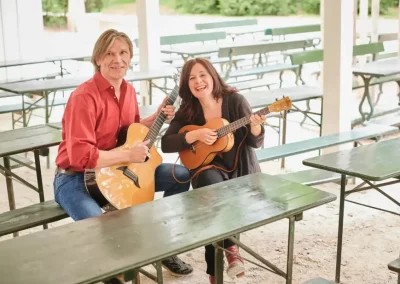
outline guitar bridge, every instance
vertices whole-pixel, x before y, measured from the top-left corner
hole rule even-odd
[[[137,187],[140,188],[139,182],[138,180],[138,176],[136,174],[129,170],[130,169],[126,166],[120,166],[122,167],[118,167],[117,170],[121,170],[125,176],[132,180]]]

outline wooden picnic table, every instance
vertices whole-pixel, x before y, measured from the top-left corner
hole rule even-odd
[[[75,54],[56,56],[43,57],[24,59],[23,59],[0,61],[0,68],[12,67],[19,66],[37,64],[44,63],[48,63],[52,62],[52,63],[56,64],[56,62],[59,62],[60,66],[60,75],[63,76],[64,74],[64,70],[62,62],[66,60],[74,60],[81,61],[86,60],[91,58],[91,54],[87,53],[83,53],[81,54]]]
[[[27,126],[27,121],[26,114],[30,109],[38,107],[38,104],[43,103],[42,99],[46,102],[44,103],[45,115],[45,122],[48,123],[50,114],[49,111],[49,94],[58,91],[76,88],[90,78],[89,76],[83,76],[81,77],[76,77],[53,79],[38,81],[19,82],[0,85],[0,90],[20,95],[22,96],[22,103],[21,107],[23,122],[23,126]],[[163,69],[148,71],[141,71],[129,72],[125,77],[126,80],[130,82],[139,81],[147,81],[149,84],[149,104],[152,105],[152,88],[154,87],[164,89],[154,84],[153,80],[172,78],[176,72],[171,68],[163,68]],[[30,104],[25,101],[25,95],[34,93],[35,94],[41,94],[41,98]],[[62,102],[67,103],[65,98]]]
[[[292,283],[292,276],[295,218],[305,211],[335,200],[335,195],[317,189],[288,181],[277,177],[259,173],[238,178],[214,185],[157,200],[107,214],[20,237],[0,242],[0,254],[8,257],[0,259],[0,268],[4,283],[95,283],[102,280],[161,260],[167,257],[182,253],[211,243],[215,244],[228,237],[283,219],[289,218],[287,265],[286,273],[267,262],[278,274],[287,279],[285,283]],[[222,259],[222,251],[218,248],[217,284],[222,283],[223,264]]]
[[[244,94],[245,97],[248,101],[251,107],[255,109],[258,108],[262,108],[270,105],[278,99],[285,97],[289,97],[293,103],[291,111],[300,112],[304,115],[304,121],[307,117],[314,122],[320,129],[320,136],[321,132],[322,110],[322,102],[320,113],[311,112],[309,105],[309,100],[314,99],[323,99],[323,92],[321,88],[312,86],[302,85],[301,86],[273,89],[265,91],[251,91]],[[287,117],[288,111],[283,111],[282,120],[282,139],[281,143],[286,145],[287,131]],[[296,106],[295,102],[300,102],[303,101],[307,101],[307,110],[302,110]],[[311,115],[317,115],[321,117],[320,121],[315,120]],[[282,158],[281,163],[281,167],[284,168],[285,166],[285,158]]]
[[[356,64],[353,67],[353,74],[359,76],[363,79],[364,85],[364,93],[359,105],[359,110],[363,122],[366,120],[370,120],[373,114],[374,110],[374,105],[371,98],[369,91],[370,83],[373,78],[379,78],[383,77],[396,75],[400,74],[400,59],[399,57],[387,59],[374,61],[366,63]],[[363,106],[366,99],[370,110],[368,113],[363,110]],[[395,80],[400,87],[400,78],[397,80]],[[400,92],[398,95],[400,105]]]
[[[37,126],[29,127],[2,132],[1,131],[0,140],[0,158],[3,157],[4,167],[0,165],[0,168],[4,173],[6,180],[9,204],[10,210],[15,209],[15,201],[12,180],[14,178],[28,187],[38,192],[40,202],[44,202],[43,185],[41,171],[39,154],[39,150],[45,148],[58,145],[62,141],[61,132],[55,128],[45,125],[41,125]],[[30,182],[12,172],[10,168],[10,161],[9,156],[28,152],[33,150],[34,154],[37,182],[37,186],[32,185]]]
[[[341,174],[340,199],[337,254],[336,265],[336,275],[335,277],[336,283],[340,283],[341,259],[343,233],[344,205],[345,197],[353,193],[371,189],[375,189],[397,205],[400,206],[399,202],[380,189],[380,187],[400,182],[400,165],[398,161],[400,160],[400,138],[395,138],[371,144],[320,156],[304,160],[302,164],[312,167]],[[346,190],[346,176],[363,179],[363,183],[350,190]],[[345,200],[350,202],[398,215],[400,213],[392,212],[384,208],[378,208],[370,205],[366,205],[350,200]],[[394,178],[391,182],[387,180]],[[380,184],[372,182],[382,182]]]

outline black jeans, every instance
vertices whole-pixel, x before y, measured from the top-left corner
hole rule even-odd
[[[222,182],[227,179],[227,174],[222,174],[219,170],[215,169],[208,169],[198,174],[195,178],[194,189],[201,188],[201,187]],[[213,245],[206,245],[205,248],[205,259],[207,266],[207,274],[214,276],[215,274],[215,249]],[[234,243],[228,239],[224,239],[223,242],[223,248],[228,248],[234,245]]]

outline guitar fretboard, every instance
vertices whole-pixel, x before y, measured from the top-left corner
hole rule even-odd
[[[155,141],[160,131],[160,130],[164,123],[166,119],[166,115],[161,111],[157,116],[149,131],[144,140],[144,141],[149,140],[148,148],[151,148]],[[165,105],[173,105],[178,95],[178,86],[175,86]]]
[[[250,117],[252,115],[250,115],[246,117],[244,117],[234,122],[222,127],[218,129],[217,130],[217,137],[219,138],[224,136],[232,132],[233,132],[239,128],[244,126],[250,123]],[[263,115],[270,113],[269,109],[270,108],[266,107],[254,113],[254,114]]]

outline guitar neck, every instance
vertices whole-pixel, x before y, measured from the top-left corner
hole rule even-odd
[[[157,116],[144,140],[144,141],[149,140],[150,140],[148,147],[151,148],[155,141],[166,119],[166,115],[161,111]],[[175,87],[172,92],[172,93],[168,98],[166,105],[173,105],[177,97],[178,93],[178,86],[175,86]]]
[[[222,137],[228,134],[233,132],[238,129],[250,123],[250,117],[252,115],[247,116],[240,119],[234,122],[222,127],[218,129],[217,130],[217,134],[218,138]],[[270,113],[269,108],[267,107],[264,108],[252,114],[265,115],[269,113]]]

